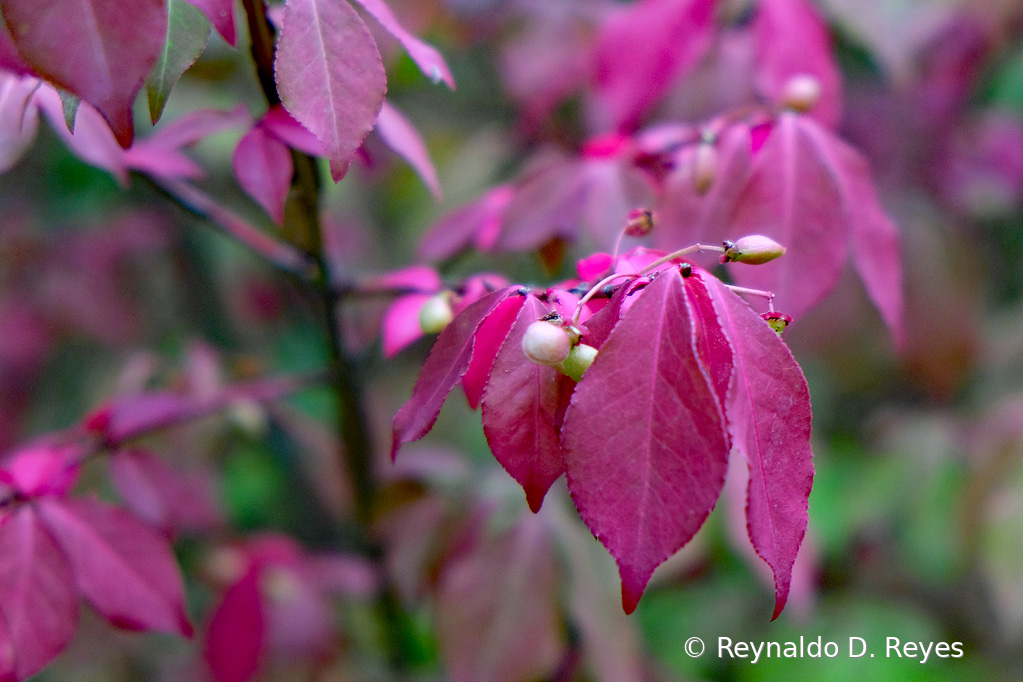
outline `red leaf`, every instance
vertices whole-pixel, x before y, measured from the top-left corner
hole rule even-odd
[[[0,678],[24,680],[35,674],[62,651],[72,639],[78,623],[78,600],[73,587],[73,576],[67,560],[38,518],[36,511],[30,506],[25,505],[0,519]]]
[[[741,285],[772,291],[781,310],[796,319],[817,304],[836,284],[844,265],[848,237],[842,199],[833,174],[801,122],[802,117],[792,113],[782,113],[763,147],[754,159],[752,172],[736,211],[732,225],[736,235],[762,234],[772,238],[788,249],[783,257],[762,265],[735,264],[731,272]]]
[[[0,16],[0,69],[7,71],[14,75],[21,76],[38,77],[38,76],[19,53],[5,21]]]
[[[459,313],[438,337],[415,384],[411,398],[405,403],[395,416],[393,426],[393,437],[391,454],[393,459],[402,444],[422,438],[432,427],[448,394],[466,372],[473,356],[476,331],[487,317],[507,298],[517,289],[510,287],[489,294]]]
[[[697,360],[692,319],[682,279],[676,269],[663,271],[642,291],[610,335],[576,390],[563,422],[562,435],[570,491],[585,524],[617,560],[622,580],[623,609],[630,614],[635,608],[654,569],[691,539],[712,509],[723,484],[729,451],[722,416],[709,379]]]
[[[620,130],[634,128],[643,116],[675,81],[696,65],[710,46],[713,37],[715,0],[644,0],[633,4],[606,23],[601,32],[596,49],[596,63],[597,93],[608,118],[608,125]]]
[[[74,445],[58,445],[45,442],[28,446],[9,457],[3,464],[3,470],[8,476],[11,485],[24,495],[30,497],[49,495],[65,496],[75,483],[79,472],[82,449]]]
[[[386,79],[379,52],[368,30],[353,8],[341,0],[289,0],[285,5],[275,64],[276,80],[283,104],[291,115],[317,136],[324,146],[334,180],[339,181],[345,174],[355,152],[375,123],[386,91]]]
[[[276,138],[270,135],[257,125],[248,131],[239,141],[232,156],[232,166],[239,183],[249,196],[262,206],[277,224],[283,224],[285,204],[290,186],[293,170],[291,154],[288,148]]]
[[[35,138],[38,125],[38,111],[32,99],[37,82],[30,79],[23,79],[12,74],[0,72],[0,173],[6,172],[17,163]]]
[[[557,613],[557,570],[544,522],[540,517],[522,516],[512,529],[498,537],[485,540],[468,554],[451,562],[441,576],[437,600],[438,635],[442,657],[454,682],[515,682],[548,678],[558,660],[561,627]]]
[[[516,317],[524,298],[516,296],[504,300],[479,327],[475,337],[474,354],[469,366],[462,378],[462,387],[470,407],[474,410],[479,406],[496,357],[502,346]]]
[[[28,63],[47,79],[92,104],[109,123],[122,147],[130,146],[133,136],[132,108],[135,99],[163,47],[167,23],[167,12],[164,0],[137,0],[127,3],[117,0],[51,0],[47,2],[32,0],[5,0],[3,9],[4,17],[20,53]]]
[[[259,590],[259,573],[250,569],[243,577],[226,590],[210,621],[205,637],[203,656],[217,682],[246,682],[254,677],[258,671],[264,647],[265,625],[264,611]]]
[[[109,460],[111,478],[119,494],[126,504],[140,519],[170,534],[178,531],[201,530],[215,528],[222,522],[210,480],[197,472],[190,476],[178,471],[157,456],[143,450],[130,449],[117,451]]]
[[[714,277],[708,273],[696,271],[700,273],[685,279],[685,290],[694,316],[692,321],[697,354],[703,367],[709,378],[719,404],[724,413],[733,371],[733,354],[729,340],[721,325],[720,319],[704,281]]]
[[[482,421],[484,432],[495,458],[524,489],[529,507],[534,513],[538,511],[549,488],[565,470],[556,421],[559,394],[557,378],[561,375],[555,367],[540,365],[527,359],[522,350],[522,341],[526,328],[551,310],[530,294],[525,299],[511,328],[494,361],[483,398]]]
[[[754,33],[756,42],[758,78],[760,88],[767,97],[776,103],[782,103],[787,83],[791,77],[803,74],[815,77],[821,89],[820,96],[809,114],[829,128],[836,128],[841,115],[841,74],[834,59],[828,27],[808,0],[759,0],[759,5],[754,21]]]
[[[185,611],[182,579],[174,557],[166,540],[136,518],[122,510],[95,500],[59,500],[44,497],[38,504],[41,516],[70,560],[79,590],[102,616],[115,625],[134,630],[153,630],[191,636],[192,630]]]
[[[706,277],[705,281],[726,335],[732,344],[735,370],[726,409],[733,445],[746,457],[750,472],[747,508],[748,529],[751,541],[758,554],[772,567],[776,586],[776,602],[773,619],[781,613],[788,596],[793,563],[806,530],[808,502],[813,476],[812,452],[810,447],[811,415],[809,394],[803,374],[788,348],[780,338],[743,300],[714,278]]]
[[[191,4],[200,9],[206,16],[217,31],[232,47],[236,46],[236,35],[234,15],[234,0],[186,0]]]
[[[425,144],[417,130],[399,110],[385,100],[380,110],[376,128],[385,144],[402,157],[410,164],[430,190],[437,202],[443,198],[439,181]]]
[[[446,83],[450,89],[454,89],[455,85],[453,77],[443,58],[437,50],[410,33],[400,25],[390,8],[381,0],[355,0],[370,14],[393,36],[398,40],[407,51],[409,55],[427,77],[435,83],[442,81]]]
[[[867,162],[860,153],[829,131],[810,119],[800,118],[800,127],[814,143],[822,161],[827,165],[837,184],[842,200],[842,206],[848,225],[846,229],[851,234],[853,259],[867,293],[891,331],[897,347],[901,347],[905,340],[903,317],[903,296],[899,233],[894,223],[885,213],[878,198]]]

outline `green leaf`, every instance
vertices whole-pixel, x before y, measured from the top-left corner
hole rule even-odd
[[[171,91],[183,73],[195,62],[205,49],[211,33],[210,23],[202,11],[183,0],[169,0],[168,5],[169,20],[167,27],[167,37],[163,48],[153,69],[146,80],[147,95],[151,119],[154,125],[161,116]]]

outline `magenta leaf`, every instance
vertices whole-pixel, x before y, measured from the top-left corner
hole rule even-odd
[[[167,13],[164,0],[138,0],[128,3],[117,0],[53,0],[43,3],[32,0],[4,0],[4,18],[20,53],[31,66],[48,80],[93,105],[110,124],[120,145],[128,148],[133,138],[132,106],[144,80],[155,64],[166,37]]]
[[[287,145],[310,156],[325,156],[323,145],[317,137],[307,128],[293,118],[284,107],[278,105],[270,108],[258,124]]]
[[[442,200],[442,192],[437,175],[424,142],[416,129],[400,111],[385,100],[382,104],[376,126],[377,131],[386,145],[405,159],[410,164],[430,190],[437,201]]]
[[[765,95],[777,104],[783,102],[787,83],[794,76],[807,75],[815,78],[820,88],[820,97],[809,113],[827,127],[836,128],[841,114],[841,75],[833,56],[829,29],[809,0],[760,0],[754,20],[754,33],[756,42],[758,78],[760,88]]]
[[[736,203],[740,198],[750,172],[752,144],[750,130],[746,125],[739,124],[728,127],[718,135],[714,148],[716,157],[714,176],[709,187],[702,193],[698,191],[694,170],[694,153],[680,155],[676,169],[666,178],[664,199],[659,211],[660,225],[654,234],[660,247],[670,249],[677,248],[678,244],[701,242],[712,244],[742,236],[732,233],[729,218]]]
[[[476,333],[473,356],[469,366],[462,378],[462,384],[469,406],[475,410],[480,404],[496,357],[504,342],[524,300],[522,296],[514,296],[501,302],[480,326]]]
[[[484,539],[468,553],[451,562],[441,575],[437,601],[437,630],[442,657],[453,682],[518,682],[549,677],[558,661],[561,646],[560,625],[557,613],[557,569],[544,520],[527,514],[519,518],[514,527],[497,537]]]
[[[191,475],[180,472],[152,453],[137,449],[117,451],[109,460],[111,479],[119,494],[131,511],[145,522],[170,534],[180,531],[191,531],[217,528],[222,522],[213,490],[212,482],[196,472]]]
[[[729,388],[734,370],[732,348],[727,334],[722,328],[720,319],[705,283],[709,279],[715,279],[708,273],[698,270],[698,274],[685,279],[685,289],[693,314],[693,324],[697,355],[709,379],[723,413],[725,414]]]
[[[38,126],[38,111],[32,99],[37,82],[31,79],[23,79],[12,74],[0,72],[0,173],[6,172],[16,164],[34,140]]]
[[[151,121],[155,124],[161,116],[171,91],[181,76],[199,57],[207,45],[210,33],[210,25],[204,14],[186,0],[168,0],[168,17],[166,38],[154,68],[147,77],[145,82]]]
[[[0,14],[0,70],[7,71],[14,75],[21,76],[38,77],[38,75],[25,61],[18,51],[7,25]]]
[[[792,567],[808,523],[808,501],[814,472],[810,445],[811,413],[809,394],[803,374],[788,348],[780,338],[743,300],[714,278],[705,276],[704,281],[720,318],[722,327],[733,348],[735,370],[726,409],[733,445],[747,459],[750,475],[747,504],[747,516],[749,536],[756,551],[771,567],[775,577],[776,601],[773,618],[777,618],[785,606],[791,581]]]
[[[31,506],[25,505],[0,518],[0,678],[7,680],[24,680],[38,672],[70,643],[78,623],[78,600],[74,590],[74,578],[67,560]]]
[[[149,527],[125,511],[92,499],[64,500],[45,498],[38,502],[40,515],[69,559],[79,590],[98,612],[114,625],[133,630],[153,630],[191,636],[192,629],[185,611],[182,578],[168,542]]]
[[[234,18],[234,0],[187,0],[202,11],[219,34],[232,46],[236,46],[236,34]]]
[[[827,165],[837,183],[851,238],[853,260],[869,296],[892,333],[897,347],[901,347],[905,340],[903,317],[903,297],[899,234],[895,225],[885,212],[878,198],[867,161],[862,155],[835,135],[812,120],[803,118],[800,122],[801,128],[814,142],[823,162]]]
[[[87,163],[110,172],[123,186],[127,186],[128,176],[125,159],[125,151],[118,143],[106,120],[87,101],[83,101],[78,108],[74,135],[69,131],[65,122],[62,103],[59,95],[53,88],[44,84],[36,91],[35,100],[45,115],[54,131],[60,136],[71,152]]]
[[[247,194],[263,207],[276,223],[282,224],[284,220],[285,204],[290,186],[293,170],[291,153],[285,145],[256,125],[239,140],[232,158],[233,170],[238,181]]]
[[[455,89],[455,83],[452,75],[445,61],[437,50],[410,33],[400,25],[390,8],[381,0],[354,0],[370,14],[393,36],[399,41],[424,74],[435,83],[442,81],[451,89]]]
[[[284,106],[293,117],[316,135],[324,146],[334,180],[339,181],[345,174],[354,154],[376,122],[386,89],[386,79],[379,52],[368,30],[356,12],[344,0],[288,0],[285,6],[275,62],[276,83]]]
[[[800,317],[820,301],[836,284],[844,265],[848,239],[848,230],[841,196],[835,177],[802,123],[803,117],[787,112],[781,114],[764,145],[754,159],[752,172],[735,211],[732,227],[737,237],[754,234],[767,235],[788,249],[783,257],[763,265],[734,264],[731,271],[737,282],[743,285],[772,291],[781,310],[795,318]]]
[[[76,481],[80,469],[81,447],[74,445],[61,445],[53,443],[42,442],[37,444],[29,445],[10,456],[3,464],[3,470],[11,485],[24,495],[31,497],[50,495],[65,496]]]
[[[458,314],[439,336],[425,363],[415,384],[411,398],[403,405],[394,418],[391,455],[393,459],[402,444],[422,438],[432,427],[448,394],[467,371],[474,353],[475,335],[483,321],[506,299],[517,290],[513,286],[491,293],[477,301]]]
[[[247,682],[255,676],[259,669],[264,648],[265,628],[265,616],[259,589],[259,572],[251,568],[236,582],[226,590],[219,604],[214,611],[205,635],[203,656],[216,682]]]
[[[422,259],[439,260],[451,257],[471,245],[482,251],[487,251],[492,248],[500,230],[504,211],[514,196],[514,189],[507,185],[498,185],[477,199],[454,210],[432,225],[423,236],[418,245],[417,252]]]
[[[729,451],[722,415],[709,379],[697,358],[692,315],[681,276],[675,268],[661,272],[642,292],[617,324],[574,393],[561,430],[569,488],[584,523],[616,559],[621,576],[623,609],[630,614],[635,608],[654,569],[693,537],[715,504],[724,481]]]
[[[675,81],[696,65],[710,46],[714,33],[714,0],[642,0],[630,5],[604,25],[596,47],[597,94],[610,126],[620,130],[634,128],[643,116]]]
[[[424,335],[419,319],[419,313],[423,306],[433,295],[413,293],[396,298],[384,313],[381,325],[382,344],[384,356],[389,359],[394,357],[400,351]]]
[[[495,458],[524,489],[529,507],[534,513],[538,511],[549,488],[565,470],[556,420],[559,398],[558,370],[554,367],[537,364],[527,359],[522,350],[522,339],[528,326],[550,312],[550,308],[530,294],[525,300],[493,364],[482,402],[482,421],[484,432]]]

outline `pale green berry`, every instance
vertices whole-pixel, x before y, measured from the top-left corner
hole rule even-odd
[[[692,178],[694,188],[698,194],[703,195],[710,189],[716,179],[718,162],[716,149],[713,144],[701,142],[696,148],[693,154],[692,165]]]
[[[577,382],[581,380],[583,375],[593,362],[598,352],[597,348],[584,344],[578,344],[572,348],[568,356],[562,363],[558,365],[558,369],[564,374]]]
[[[430,298],[425,301],[419,312],[419,323],[423,332],[428,334],[439,333],[453,320],[453,312],[447,294],[441,293]]]
[[[735,242],[725,241],[725,250],[720,262],[739,262],[747,264],[764,264],[781,256],[787,251],[784,247],[768,237],[761,235],[750,235],[741,238]]]
[[[528,326],[522,340],[522,350],[528,359],[538,364],[550,366],[554,366],[564,361],[569,355],[571,348],[571,344],[568,334],[562,327],[546,321],[537,321]]]
[[[808,74],[797,74],[788,79],[785,83],[782,94],[782,104],[789,109],[801,113],[805,113],[813,109],[821,96],[821,84],[817,78]]]

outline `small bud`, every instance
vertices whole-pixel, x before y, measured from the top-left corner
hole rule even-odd
[[[424,333],[431,334],[441,332],[453,319],[453,313],[447,293],[441,293],[430,298],[425,301],[419,312],[419,324]]]
[[[583,375],[593,362],[598,352],[596,348],[585,344],[578,344],[572,348],[568,356],[563,362],[558,365],[558,370],[578,383]]]
[[[740,262],[748,264],[763,264],[780,257],[786,252],[786,248],[766,236],[760,235],[749,235],[741,238],[735,242],[727,241],[723,243],[725,251],[721,258],[721,263],[732,262]]]
[[[550,366],[557,365],[568,358],[571,348],[569,336],[562,327],[545,321],[538,321],[533,323],[527,328],[522,340],[522,350],[528,359],[538,364]]]
[[[773,330],[780,335],[783,331],[792,321],[791,316],[776,312],[761,313],[761,317],[770,325]]]
[[[653,213],[648,209],[643,208],[630,211],[624,231],[627,236],[636,237],[644,236],[650,233],[654,227],[655,223]]]
[[[797,74],[788,79],[783,87],[782,98],[782,104],[789,109],[801,113],[806,113],[814,107],[821,95],[821,84],[817,78],[808,74]]]
[[[704,195],[709,190],[716,178],[718,161],[718,154],[713,144],[702,142],[696,148],[692,160],[692,178],[695,191],[700,195]]]

